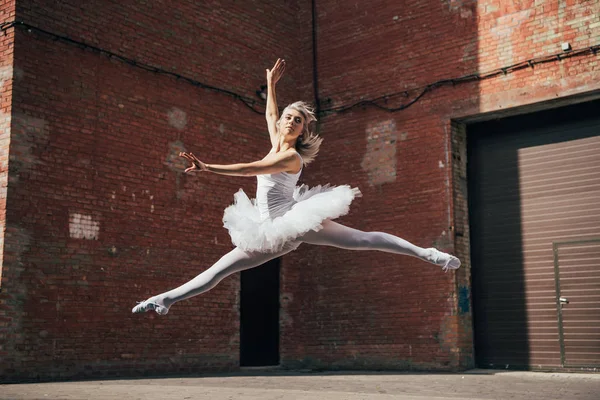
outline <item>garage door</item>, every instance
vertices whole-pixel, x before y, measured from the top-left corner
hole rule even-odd
[[[474,326],[476,361],[479,367],[530,368],[596,367],[600,365],[600,101],[595,101],[558,109],[476,124],[468,127],[468,151],[469,213],[471,233]]]

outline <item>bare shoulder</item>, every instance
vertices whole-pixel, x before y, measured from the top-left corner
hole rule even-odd
[[[276,158],[286,160],[286,159],[290,159],[290,160],[296,157],[297,151],[294,149],[290,149],[283,151],[279,151],[279,149],[275,147],[272,147],[268,154],[263,158]]]
[[[299,155],[295,149],[290,149],[283,151],[275,151],[274,147],[262,160],[262,162],[271,165],[278,165],[284,168],[283,172],[284,171],[290,173],[297,173],[301,169],[302,165]]]
[[[294,159],[292,158],[298,159],[299,154],[296,149],[292,149],[294,148],[290,149],[289,149],[284,152],[286,154],[286,158],[287,158]]]

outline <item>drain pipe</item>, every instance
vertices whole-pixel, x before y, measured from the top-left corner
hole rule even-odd
[[[312,14],[312,36],[313,58],[313,89],[314,95],[315,113],[318,119],[320,119],[321,107],[319,95],[317,57],[317,19],[316,4],[316,0],[311,0]]]

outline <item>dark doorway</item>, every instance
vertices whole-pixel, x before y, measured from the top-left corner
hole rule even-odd
[[[278,258],[253,269],[246,270],[241,272],[240,321],[240,366],[271,366],[279,364],[279,289],[280,259]]]

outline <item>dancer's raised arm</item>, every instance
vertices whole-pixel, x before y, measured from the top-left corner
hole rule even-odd
[[[285,69],[285,60],[278,59],[271,70],[267,69],[266,71],[267,87],[267,101],[265,114],[272,146],[277,150],[279,139],[279,131],[277,127],[277,122],[279,118],[279,112],[277,104],[275,86],[283,74]]]

